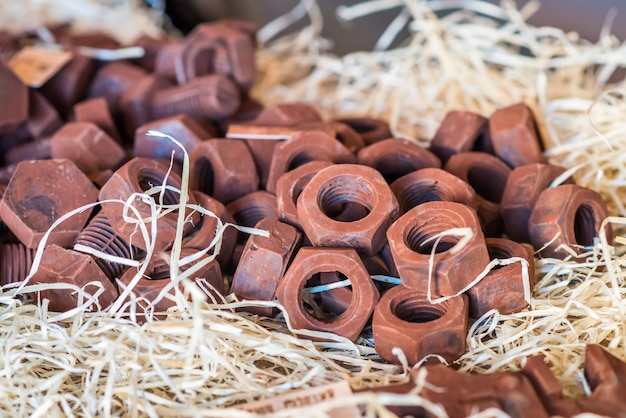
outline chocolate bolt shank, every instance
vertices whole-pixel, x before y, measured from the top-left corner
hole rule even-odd
[[[30,272],[34,255],[34,250],[27,247],[20,243],[14,243],[10,244],[2,244],[0,247],[0,287],[13,283],[19,282],[24,280]]]

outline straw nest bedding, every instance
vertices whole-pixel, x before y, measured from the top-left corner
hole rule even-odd
[[[321,15],[314,1],[304,0],[288,15],[261,29],[258,61],[261,76],[253,93],[266,104],[299,99],[313,103],[327,116],[370,115],[389,119],[395,134],[416,139],[426,145],[448,109],[466,109],[489,115],[495,108],[522,100],[531,106],[537,116],[550,162],[569,168],[578,183],[600,192],[607,201],[616,233],[614,247],[600,237],[582,262],[536,259],[536,286],[528,310],[512,315],[487,314],[472,325],[468,337],[468,352],[459,360],[462,372],[489,372],[520,368],[528,355],[543,353],[570,396],[588,392],[581,367],[585,343],[600,343],[626,361],[625,312],[625,211],[626,103],[622,82],[608,84],[615,70],[626,65],[623,47],[605,27],[597,44],[557,29],[527,25],[526,18],[536,11],[537,3],[531,1],[519,11],[506,1],[500,7],[479,1],[376,0],[337,11],[342,18],[351,19],[383,9],[397,9],[398,15],[378,42],[378,51],[353,53],[339,58],[324,51],[330,41],[320,38]],[[106,312],[93,312],[94,300],[86,295],[80,307],[63,315],[47,311],[48,307],[22,303],[16,294],[35,289],[23,286],[4,289],[0,296],[0,414],[40,416],[162,415],[238,417],[250,414],[227,407],[304,388],[347,380],[353,389],[405,381],[408,367],[380,363],[367,330],[356,343],[327,335],[331,342],[313,342],[291,334],[282,315],[273,320],[233,312],[245,302],[204,300],[184,274],[178,274],[175,266],[189,261],[179,259],[178,245],[172,253],[173,287],[182,281],[186,290],[175,295],[178,305],[166,318],[136,322],[128,311],[129,297]],[[45,10],[53,1],[0,2],[3,17],[0,24],[22,25],[48,22]],[[298,417],[325,416],[326,411],[340,404],[359,404],[369,416],[389,416],[380,405],[392,396],[358,395],[297,410]],[[138,2],[84,1],[88,10],[114,10],[128,22],[144,22],[156,31],[160,23],[137,10]],[[410,24],[411,38],[399,48],[385,49],[403,24]],[[159,205],[160,188],[145,192],[156,216],[172,208]],[[274,37],[302,17],[311,22],[303,31]],[[57,1],[56,19],[67,19],[73,7]],[[418,394],[392,397],[395,402],[424,404]],[[434,14],[447,4],[463,8],[439,18]],[[16,9],[18,2],[40,14],[23,15]],[[82,23],[98,19],[84,11],[77,16]],[[425,405],[438,415],[437,406]],[[151,227],[137,221],[141,229]]]

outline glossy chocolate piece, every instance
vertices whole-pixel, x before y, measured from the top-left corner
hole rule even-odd
[[[129,88],[122,93],[120,100],[120,106],[121,118],[123,122],[125,134],[127,138],[133,138],[135,134],[136,129],[154,119],[151,112],[152,98],[155,92],[172,86],[171,81],[164,77],[156,74],[147,74]]]
[[[384,139],[390,138],[393,136],[388,123],[380,119],[368,117],[360,117],[358,118],[350,118],[338,119],[337,122],[341,122],[348,125],[360,135],[366,145],[369,145]]]
[[[241,300],[273,301],[275,297],[275,292],[300,241],[302,235],[292,226],[271,218],[263,218],[254,227],[269,232],[269,238],[251,234],[245,245],[232,281],[231,291]],[[265,316],[273,316],[277,310],[268,307],[253,306],[242,308],[249,312]]]
[[[500,205],[511,169],[495,156],[481,152],[457,153],[449,159],[444,169],[468,183],[476,191],[478,203],[478,213],[485,236],[501,236],[504,226],[500,210]]]
[[[430,287],[431,295],[452,296],[462,290],[482,272],[489,262],[489,255],[476,213],[470,207],[454,202],[426,202],[408,211],[389,227],[387,234],[390,248],[400,277],[404,285],[426,293]],[[439,240],[435,236],[453,228],[468,228],[474,233],[461,251],[450,251],[462,238],[454,235],[443,235]],[[432,273],[430,267],[433,248],[435,252],[432,256]]]
[[[2,105],[0,112],[0,134],[10,133],[19,127],[22,123],[26,122],[29,116],[29,89],[13,72],[4,62],[0,61],[0,102]]]
[[[278,300],[285,308],[289,316],[291,326],[295,329],[304,329],[331,332],[349,339],[353,341],[357,339],[373,311],[378,299],[378,293],[370,277],[355,250],[350,248],[318,248],[306,247],[300,249],[275,292]],[[352,287],[352,300],[348,308],[341,314],[334,318],[318,318],[307,311],[304,306],[303,297],[304,288],[308,281],[317,273],[337,271],[350,279]]]
[[[97,200],[97,190],[75,164],[68,160],[40,160],[19,162],[0,203],[0,215],[3,221],[23,244],[30,248],[36,248],[43,236],[54,222],[67,213],[81,206],[93,203]],[[70,246],[89,218],[90,209],[72,216],[54,229],[48,238],[46,245],[56,244],[63,246]]]
[[[536,251],[541,249],[540,256],[547,257],[564,258],[571,254],[567,250],[558,247],[569,245],[576,255],[584,251],[579,246],[593,246],[593,239],[599,235],[602,222],[608,215],[607,205],[598,193],[590,189],[575,185],[562,185],[546,189],[539,195],[528,223],[531,242]],[[611,224],[606,224],[605,231],[608,242],[612,243],[612,231]]]
[[[501,211],[507,235],[514,240],[522,242],[530,242],[530,238],[528,230],[528,223],[534,207],[538,198],[542,191],[549,187],[552,181],[554,180],[565,172],[564,168],[552,165],[539,163],[525,165],[517,167],[512,171],[507,181],[503,196],[501,202]],[[561,184],[574,184],[574,180],[570,177]]]
[[[467,111],[450,111],[446,115],[440,125],[431,143],[430,150],[436,155],[445,163],[453,155],[460,153],[480,150],[481,137],[488,136],[488,120],[482,116],[476,113]]]
[[[211,139],[198,144],[192,151],[190,157],[190,184],[192,188],[203,192],[226,204],[258,190],[259,180],[252,156],[243,141],[230,139]]]
[[[240,101],[240,93],[236,86],[226,77],[222,75],[213,74],[197,78],[185,84],[156,91],[152,101],[152,113],[155,118],[163,118],[182,114],[201,119],[219,120],[231,116],[238,109]]]
[[[108,169],[115,169],[124,161],[126,155],[122,147],[96,125],[89,122],[74,122],[72,123],[67,123],[59,130],[54,135],[51,140],[51,154],[53,158],[65,158],[72,161],[87,175],[100,171]]]
[[[470,317],[478,318],[494,308],[501,314],[508,314],[521,311],[527,307],[528,303],[525,298],[524,291],[524,279],[523,270],[526,270],[527,280],[526,285],[531,295],[534,282],[534,258],[522,245],[514,241],[500,238],[487,238],[486,243],[489,254],[490,260],[496,259],[505,260],[512,257],[520,258],[527,261],[526,267],[519,261],[492,269],[485,277],[466,292],[470,302]]]
[[[61,127],[62,121],[57,111],[43,95],[38,90],[30,89],[29,92],[29,117],[26,123],[27,129],[30,135],[36,139],[52,135],[55,131]]]
[[[27,247],[20,243],[9,243],[0,245],[0,287],[10,284],[20,282],[24,280],[30,272],[34,255],[34,250]]]
[[[304,187],[297,201],[297,214],[305,233],[314,245],[332,247],[353,247],[363,256],[370,256],[377,253],[386,242],[385,233],[390,224],[395,221],[399,214],[398,202],[380,173],[370,167],[353,164],[336,164],[320,170]],[[353,213],[352,208],[358,210]],[[347,208],[349,213],[345,213]]]
[[[140,81],[146,74],[144,70],[127,62],[121,61],[117,61],[105,65],[97,72],[89,89],[89,97],[94,98],[101,97],[105,99],[112,114],[117,114],[119,110],[119,102],[122,94]]]
[[[94,124],[117,142],[121,144],[121,139],[118,131],[108,106],[106,99],[102,98],[93,98],[76,104],[73,109],[74,118],[76,122],[88,122]]]
[[[500,159],[513,168],[528,164],[539,163],[543,161],[542,152],[542,145],[538,136],[533,115],[529,107],[523,103],[519,103],[507,107],[496,110],[489,118],[490,137],[494,148],[495,153]]]
[[[158,186],[162,186],[167,175],[167,184],[179,190],[181,189],[181,177],[173,171],[168,172],[168,167],[159,161],[143,158],[134,158],[119,168],[101,189],[99,195],[99,200],[118,199],[125,201],[135,194],[140,194]],[[144,250],[147,246],[140,233],[135,233],[135,224],[125,221],[123,215],[123,205],[118,203],[103,203],[102,210],[107,217],[114,231],[127,242]],[[158,232],[155,238],[155,251],[161,251],[170,247],[175,237],[178,214],[178,210],[174,210],[156,219]],[[150,205],[138,196],[134,198],[133,204],[143,219],[150,218],[151,214]],[[180,200],[180,194],[172,190],[166,190],[163,195],[163,205],[178,205]],[[185,232],[188,234],[200,217],[196,211],[191,218],[192,222],[185,223]],[[188,204],[196,203],[194,195],[189,193]],[[160,202],[160,192],[152,195],[156,202]],[[192,209],[186,208],[186,218],[191,214]],[[149,236],[151,227],[149,221],[147,225]]]
[[[414,171],[426,168],[441,168],[441,163],[439,158],[413,141],[401,138],[390,138],[376,142],[366,147],[359,151],[357,156],[359,164],[367,165],[378,170],[389,184],[401,177]]]
[[[461,203],[476,210],[478,204],[474,190],[469,184],[455,176],[439,168],[425,168],[405,175],[393,182],[390,186],[400,205],[401,213],[405,213],[414,207],[426,202],[433,201],[448,201]]]
[[[467,297],[463,295],[454,297],[438,304],[433,304],[428,301],[426,293],[419,290],[401,286],[396,286],[385,293],[375,307],[372,325],[376,352],[384,359],[391,362],[399,363],[399,359],[392,351],[394,347],[400,347],[411,366],[425,357],[431,355],[439,355],[449,362],[454,361],[465,352],[465,342],[468,326],[468,305]]]
[[[172,151],[175,151],[174,160],[182,166],[184,154],[180,147],[168,138],[147,135],[149,131],[157,131],[171,136],[183,145],[188,154],[192,154],[194,148],[213,135],[210,132],[204,129],[197,121],[190,117],[183,115],[179,115],[172,117],[163,119],[153,120],[142,125],[136,130],[133,148],[134,157],[159,158],[169,160],[172,156]]]
[[[91,305],[91,311],[106,309],[118,296],[117,290],[113,284],[100,269],[95,261],[91,256],[72,250],[63,248],[57,245],[49,245],[44,251],[38,270],[30,280],[28,284],[43,284],[64,283],[73,285],[92,295],[103,290],[96,299],[97,303]],[[85,297],[80,298],[79,294],[73,289],[48,288],[32,295],[34,299],[40,302],[44,299],[49,299],[49,310],[55,312],[65,312],[76,307],[82,299],[82,303],[86,302]]]
[[[73,106],[82,99],[86,95],[87,89],[93,75],[94,65],[91,59],[81,55],[74,55],[72,59],[48,81],[43,85],[40,91],[57,110],[62,117],[68,116]]]

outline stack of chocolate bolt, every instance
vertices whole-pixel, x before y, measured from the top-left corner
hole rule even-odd
[[[533,251],[544,257],[577,257],[602,231],[610,241],[611,230],[599,231],[608,211],[598,193],[574,184],[563,169],[544,163],[533,115],[523,103],[496,110],[489,118],[469,112],[449,112],[427,150],[411,140],[393,137],[386,122],[366,117],[324,121],[313,107],[299,102],[263,108],[246,96],[255,79],[254,28],[237,20],[200,25],[183,41],[141,38],[137,43],[147,51],[143,58],[105,63],[82,56],[78,46],[117,47],[103,35],[73,37],[57,29],[59,41],[75,54],[42,88],[29,88],[0,60],[0,148],[5,151],[0,216],[8,231],[4,243],[2,285],[24,280],[32,262],[33,252],[51,226],[78,207],[93,205],[73,214],[50,231],[41,263],[30,284],[68,282],[89,293],[99,291],[99,307],[104,309],[117,299],[120,285],[129,286],[138,269],[116,262],[120,259],[146,261],[146,276],[131,289],[142,300],[153,300],[170,281],[166,260],[176,238],[184,153],[168,138],[148,135],[152,130],[173,136],[189,153],[190,181],[182,243],[183,257],[205,249],[215,240],[219,220],[269,231],[269,237],[226,230],[217,257],[193,275],[211,284],[209,293],[234,294],[241,300],[281,302],[294,328],[331,332],[355,341],[371,318],[376,350],[387,361],[399,361],[392,348],[401,347],[411,364],[434,353],[452,362],[464,352],[469,317],[478,317],[493,309],[506,314],[524,309],[533,283]],[[76,307],[78,295],[51,287],[32,296],[50,299],[50,309],[62,311]],[[147,245],[131,216],[156,224],[156,237],[148,226],[147,237],[154,242],[155,256],[145,260]],[[137,196],[155,191],[154,201],[169,209],[150,221],[155,206]],[[262,304],[245,309],[260,315],[276,315],[277,310]],[[166,311],[174,302],[160,298],[156,311]],[[218,217],[202,216],[192,206],[200,205]],[[96,258],[84,249],[98,250],[112,257]],[[386,282],[372,280],[372,276],[398,277]],[[133,202],[134,215],[119,202]]]

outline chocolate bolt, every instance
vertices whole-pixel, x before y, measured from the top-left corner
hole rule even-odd
[[[22,243],[31,248],[36,248],[43,236],[53,224],[62,216],[79,207],[93,203],[97,200],[98,190],[71,160],[60,160],[47,160],[25,161],[19,163],[7,187],[0,204],[0,217]],[[70,246],[88,220],[91,210],[86,210],[75,214],[55,228],[48,238],[47,244],[57,244],[63,246]]]
[[[439,158],[413,141],[401,138],[390,138],[376,142],[360,150],[357,156],[359,164],[367,165],[378,170],[389,184],[401,177],[411,172],[425,168],[441,168],[441,163]]]
[[[109,255],[126,259],[131,260],[139,258],[143,252],[137,248],[133,248],[124,240],[115,233],[110,224],[107,218],[103,213],[99,213],[92,219],[76,238],[75,245],[79,244],[89,248],[94,249]],[[121,277],[121,275],[126,266],[121,264],[96,257],[95,261],[101,269],[111,281]]]
[[[21,124],[27,120],[29,115],[29,92],[28,88],[12,71],[4,62],[0,61],[0,103],[2,103],[2,108],[0,112],[0,134],[9,133],[15,129]]]
[[[121,141],[118,131],[108,106],[106,99],[102,98],[95,98],[75,104],[73,110],[75,122],[88,122],[94,124],[117,142],[120,143]]]
[[[71,110],[72,106],[84,97],[93,73],[94,66],[92,60],[81,55],[75,55],[65,66],[43,85],[40,91],[57,110],[62,117],[67,116]]]
[[[118,167],[126,157],[126,155],[122,147],[96,125],[88,122],[75,122],[71,123],[67,123],[59,130],[54,135],[51,140],[51,154],[53,158],[66,158],[72,161],[87,175],[106,169],[114,169]]]
[[[276,288],[282,279],[288,264],[300,241],[301,235],[295,228],[276,219],[264,218],[256,224],[255,228],[268,231],[269,237],[250,235],[244,248],[232,282],[231,290],[239,299],[250,300],[273,301]],[[246,311],[266,316],[272,316],[275,312],[274,308],[252,306],[244,308]]]
[[[318,248],[306,247],[299,250],[275,292],[278,300],[284,307],[289,316],[291,325],[295,329],[304,329],[331,332],[354,341],[359,335],[371,315],[378,300],[378,292],[355,250],[348,248]],[[352,288],[352,299],[348,308],[341,314],[335,318],[327,317],[320,318],[308,312],[305,308],[303,300],[304,289],[308,281],[317,273],[335,271],[341,273],[350,280]]]
[[[76,286],[88,295],[80,295],[74,288],[49,288],[36,292],[32,297],[40,302],[45,299],[49,299],[49,311],[64,312],[77,307],[79,303],[85,303],[89,295],[95,295],[99,293],[94,304],[90,306],[91,311],[106,309],[119,295],[114,285],[99,268],[95,261],[91,256],[84,254],[55,245],[50,245],[45,249],[39,266],[36,272],[29,281],[30,285],[43,284],[56,284],[63,283]]]
[[[30,272],[34,255],[34,250],[28,248],[20,243],[14,243],[10,244],[4,244],[0,245],[0,287],[10,284],[20,282],[24,280]]]
[[[133,46],[143,47],[144,53],[143,57],[134,60],[134,63],[150,73],[155,72],[155,65],[156,57],[160,48],[167,44],[169,41],[165,38],[155,38],[148,35],[142,35],[133,42]]]
[[[130,88],[123,92],[120,98],[120,111],[126,137],[130,139],[134,136],[137,128],[153,119],[151,110],[152,98],[155,92],[172,86],[172,82],[166,78],[157,74],[147,74],[130,87]]]
[[[346,118],[337,120],[337,122],[345,123],[358,133],[362,138],[365,144],[369,145],[384,139],[391,138],[392,134],[388,123],[380,119],[365,117],[361,117],[359,118]]]
[[[207,75],[195,79],[185,84],[160,90],[154,94],[152,102],[152,115],[157,118],[163,118],[182,114],[201,119],[219,120],[234,114],[240,103],[240,94],[236,86],[226,77],[222,75]]]
[[[445,163],[453,155],[460,153],[480,150],[480,139],[488,136],[488,120],[482,116],[473,112],[463,111],[450,111],[446,115],[440,125],[431,143],[430,150],[436,155]]]

